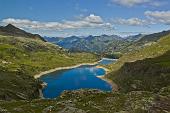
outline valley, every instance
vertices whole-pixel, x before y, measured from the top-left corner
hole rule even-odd
[[[0,113],[170,113],[170,6],[170,0],[0,0]]]
[[[86,63],[93,63],[99,60],[101,58],[92,54],[84,53],[78,53],[72,54],[56,45],[45,42],[38,39],[32,39],[23,37],[9,36],[5,36],[1,35],[0,38],[0,62],[1,83],[0,81],[1,86],[0,90],[0,98],[5,100],[18,99],[28,99],[39,98],[39,94],[38,89],[41,88],[41,81],[37,80],[34,79],[34,75],[39,74],[40,72],[49,70],[58,67],[72,66],[77,64]]]
[[[93,51],[93,49],[87,50],[79,50],[73,51],[69,48],[65,47],[61,47],[55,43],[50,41],[45,38],[45,40],[26,37],[24,35],[16,34],[18,35],[8,33],[8,35],[0,34],[0,100],[0,111],[15,113],[45,112],[72,113],[112,113],[116,112],[129,113],[143,113],[147,112],[156,113],[162,112],[163,113],[169,112],[170,106],[170,102],[169,98],[170,92],[170,62],[170,33],[164,31],[162,32],[146,35],[139,35],[131,36],[130,38],[134,37],[134,40],[128,38],[124,39],[120,38],[116,39],[112,37],[104,35],[103,34],[101,39],[99,36],[92,38],[92,36],[86,40],[95,40],[102,39],[102,41],[96,42],[98,46],[94,46],[94,50],[99,46],[105,49],[105,46],[98,44],[106,41],[110,43],[114,42],[114,45],[106,44],[108,46],[107,51],[102,50]],[[110,80],[117,85],[118,90],[113,92],[110,83],[96,77],[98,76],[103,76],[102,78]],[[114,59],[110,60],[106,58],[99,63],[95,64],[102,58],[107,56],[113,58],[119,58],[118,60]],[[115,44],[119,44],[121,49],[113,49]],[[40,98],[40,89],[43,92],[45,99]],[[11,30],[19,29],[9,24]],[[66,37],[66,39],[56,39],[61,41],[65,40],[73,40]],[[112,56],[118,53],[122,54],[118,57]],[[47,83],[46,87],[42,86],[43,82]],[[80,42],[68,41],[68,43],[72,42],[74,44]],[[108,51],[111,46],[113,51]],[[144,37],[152,37],[148,40]],[[82,43],[85,44],[90,44],[90,42]],[[105,69],[109,70],[107,74]],[[115,45],[115,46],[119,48],[119,46]]]

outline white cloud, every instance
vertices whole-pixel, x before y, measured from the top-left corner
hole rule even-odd
[[[115,19],[114,18],[113,23],[121,25],[136,26],[146,26],[148,27],[149,25],[156,24],[161,24],[170,25],[170,11],[147,11],[143,14],[146,16],[146,19],[132,18],[126,19],[118,18],[120,19]]]
[[[58,30],[73,29],[84,28],[88,28],[88,27],[90,28],[95,27],[93,28],[99,27],[110,28],[113,26],[110,23],[104,22],[102,18],[99,16],[93,15],[95,14],[90,14],[89,16],[81,18],[81,19],[74,21],[55,22],[45,22],[33,21],[26,19],[16,19],[12,18],[4,19],[3,18],[2,23],[6,24],[10,24],[9,23],[21,28],[35,29],[50,30]]]
[[[91,14],[91,15],[85,18],[84,20],[88,22],[93,23],[99,24],[103,23],[103,21],[101,17],[100,16],[96,16],[93,14]]]
[[[170,11],[146,11],[145,14],[153,23],[161,23],[165,24],[170,25]]]
[[[152,0],[112,0],[112,1],[121,5],[127,6],[131,6],[129,7],[136,5],[146,3]]]
[[[134,26],[147,26],[148,22],[148,21],[137,18],[124,19],[120,18],[113,21],[115,24],[125,25]]]
[[[116,3],[124,6],[131,7],[137,5],[145,4],[154,6],[158,6],[162,5],[162,0],[161,2],[157,0],[112,0],[113,3]]]

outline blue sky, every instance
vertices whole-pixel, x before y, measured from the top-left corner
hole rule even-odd
[[[61,36],[63,37],[73,35],[93,35],[110,34],[127,35],[141,33],[149,33],[156,32],[164,30],[168,30],[170,26],[170,0],[0,0],[0,24],[5,25],[9,23],[16,25],[16,26],[33,33],[38,33],[44,36]]]

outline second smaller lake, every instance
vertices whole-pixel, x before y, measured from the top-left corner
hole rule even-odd
[[[114,59],[104,58],[98,63],[104,65],[108,65],[112,63],[117,61],[117,59]]]

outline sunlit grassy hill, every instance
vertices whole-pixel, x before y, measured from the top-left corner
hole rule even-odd
[[[3,66],[12,71],[23,70],[24,70],[31,74],[35,74],[39,72],[58,67],[75,65],[76,64],[86,62],[93,62],[97,61],[97,57],[94,55],[86,53],[78,53],[72,54],[58,46],[54,45],[50,43],[43,42],[39,40],[30,39],[19,37],[4,36],[0,36],[0,49],[1,51],[0,58],[2,66]]]
[[[124,54],[115,64],[111,64],[109,67],[110,69],[114,71],[120,69],[121,66],[126,62],[133,62],[137,60],[141,60],[147,58],[152,58],[162,55],[168,51],[169,49],[170,51],[170,35],[168,35],[161,38],[161,39],[154,43],[136,51],[134,51]]]
[[[151,45],[155,43],[160,39],[163,37],[164,37],[170,34],[170,30],[166,30],[168,31],[164,31],[156,33],[145,35],[137,35],[138,39],[137,37],[137,40],[132,43],[128,46],[122,50],[120,51],[123,53],[127,53],[135,51],[140,51],[140,49],[144,48]]]
[[[115,82],[117,83],[121,90],[126,92],[138,90],[149,91],[158,91],[163,87],[170,85],[170,80],[169,76],[170,70],[169,66],[170,58],[169,52],[170,50],[170,35],[160,38],[157,42],[147,46],[144,48],[137,51],[131,52],[123,55],[115,64],[111,64],[109,68],[113,71],[111,73],[106,76],[111,79]]]
[[[38,98],[39,94],[38,90],[40,87],[40,81],[34,79],[33,76],[43,71],[47,71],[47,70],[59,67],[67,66],[71,66],[82,63],[90,63],[95,62],[100,59],[95,55],[87,53],[76,53],[72,54],[58,46],[50,43],[44,42],[38,39],[34,39],[22,37],[6,36],[4,36],[0,35],[0,99],[10,100],[13,99],[29,99]]]

